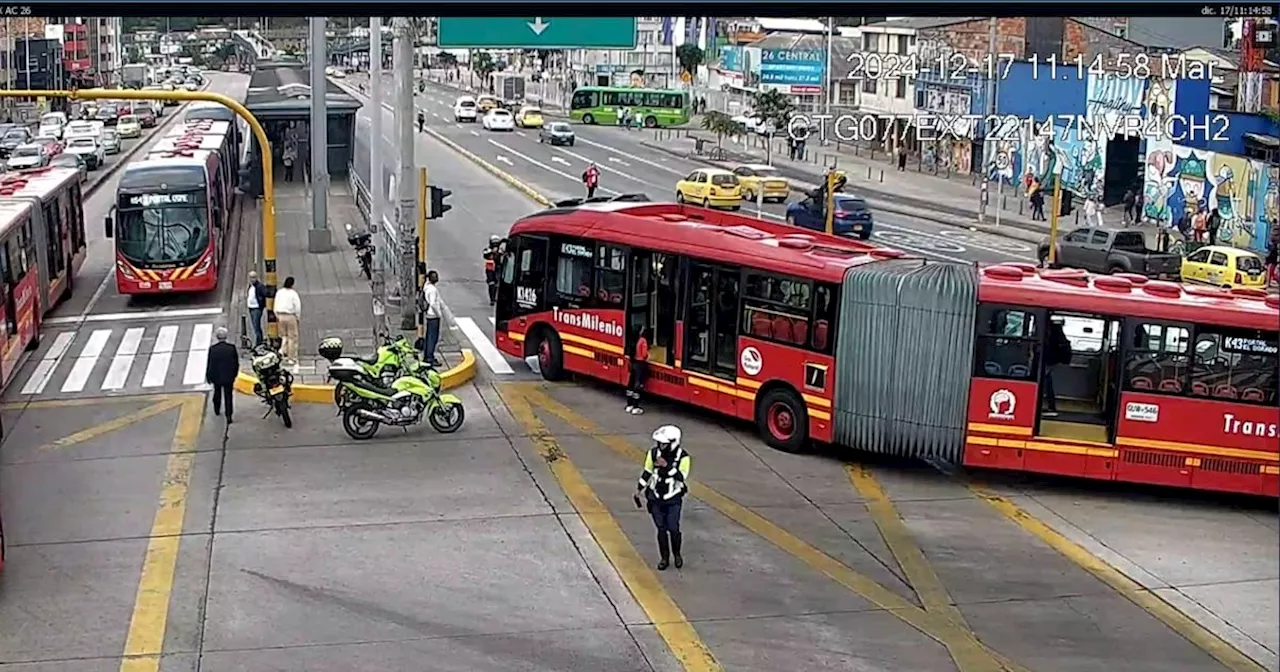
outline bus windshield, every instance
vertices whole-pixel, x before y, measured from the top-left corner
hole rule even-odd
[[[127,259],[138,264],[188,264],[194,262],[210,243],[205,197],[202,193],[151,195],[123,197],[118,216],[118,248]]]

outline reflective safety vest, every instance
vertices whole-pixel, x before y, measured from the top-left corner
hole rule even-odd
[[[687,490],[686,482],[691,469],[691,459],[688,453],[681,447],[676,448],[674,455],[665,467],[656,466],[657,459],[661,454],[661,449],[656,446],[648,450],[639,484],[645,491],[649,499],[660,501],[669,501],[683,496]]]
[[[497,254],[494,250],[490,249],[485,251],[484,256],[485,268],[486,272],[492,272],[496,270],[496,258]]]

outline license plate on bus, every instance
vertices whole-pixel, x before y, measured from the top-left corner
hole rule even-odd
[[[269,393],[273,396],[284,392],[284,386],[275,386],[269,389]]]
[[[172,290],[173,286],[172,282],[167,281],[163,281],[158,283],[158,288],[161,290]]]

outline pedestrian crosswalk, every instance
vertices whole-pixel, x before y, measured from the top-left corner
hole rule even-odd
[[[66,396],[106,394],[167,392],[205,389],[205,368],[214,330],[213,323],[181,323],[113,328],[108,327],[62,331],[52,328],[43,334],[42,344],[33,357],[21,368],[8,388],[7,397]],[[181,369],[173,366],[180,361]]]
[[[52,326],[42,333],[42,344],[11,380],[4,397],[11,401],[26,398],[136,394],[204,390],[208,350],[213,341],[215,324],[210,322],[180,322],[172,325],[159,321],[138,326],[126,325],[117,327],[89,325],[61,330]],[[492,375],[509,376],[528,373],[528,365],[500,353],[492,341],[495,320],[492,316],[472,317],[455,317],[459,346],[472,350],[481,368]]]

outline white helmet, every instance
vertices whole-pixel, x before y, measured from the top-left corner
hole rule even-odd
[[[489,240],[491,244],[496,244],[500,242],[501,240],[501,236],[494,234],[496,235],[491,235]]]
[[[679,448],[682,436],[681,430],[677,427],[673,425],[664,425],[655,430],[652,435],[652,439],[656,445],[668,447],[672,449]]]

